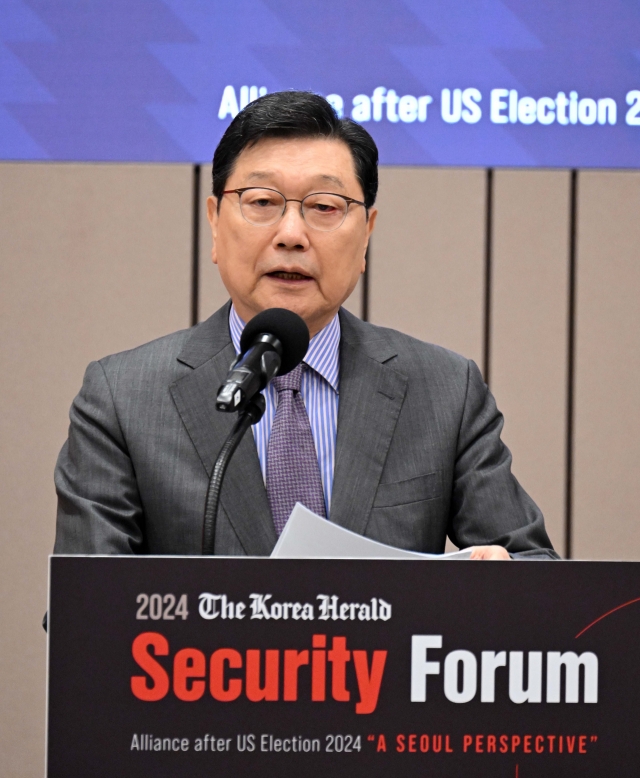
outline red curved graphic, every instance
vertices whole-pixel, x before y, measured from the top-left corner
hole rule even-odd
[[[632,604],[640,601],[640,597],[638,597],[622,604],[610,610],[599,617],[592,622],[582,630],[575,636],[575,639],[579,638],[582,635],[593,626],[597,623],[615,612]]]

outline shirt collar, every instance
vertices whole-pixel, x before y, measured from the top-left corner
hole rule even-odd
[[[339,350],[341,331],[339,317],[337,313],[330,322],[310,340],[309,347],[303,362],[324,378],[334,390],[338,393],[339,375]],[[245,325],[232,303],[230,310],[229,319],[229,326],[232,342],[236,353],[240,354],[240,345],[241,335]]]

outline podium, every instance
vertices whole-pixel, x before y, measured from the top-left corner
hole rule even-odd
[[[498,562],[320,559],[309,560],[208,557],[107,557],[55,556],[50,559],[47,774],[48,778],[134,776],[141,778],[225,776],[431,776],[637,776],[640,771],[638,639],[640,635],[640,566],[636,563],[549,562]]]

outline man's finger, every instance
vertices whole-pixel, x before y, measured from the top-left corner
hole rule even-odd
[[[471,554],[470,558],[473,560],[490,560],[505,561],[510,559],[508,552],[502,546],[477,546],[471,548]]]

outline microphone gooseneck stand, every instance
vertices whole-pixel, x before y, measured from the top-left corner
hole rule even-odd
[[[206,499],[203,527],[202,555],[214,555],[215,538],[218,509],[221,489],[224,476],[229,462],[246,431],[253,425],[260,421],[265,411],[265,400],[262,394],[258,393],[246,406],[237,419],[232,430],[222,447],[216,460],[209,483]]]
[[[216,400],[216,410],[230,414],[237,411],[239,415],[216,460],[208,486],[202,532],[202,555],[213,555],[214,551],[217,519],[222,482],[229,463],[244,434],[250,426],[259,422],[265,411],[266,402],[261,392],[275,375],[283,375],[295,368],[303,359],[309,344],[309,330],[303,319],[288,309],[272,308],[263,311],[252,318],[244,328],[240,340],[240,355],[232,362],[226,379],[219,389]]]

